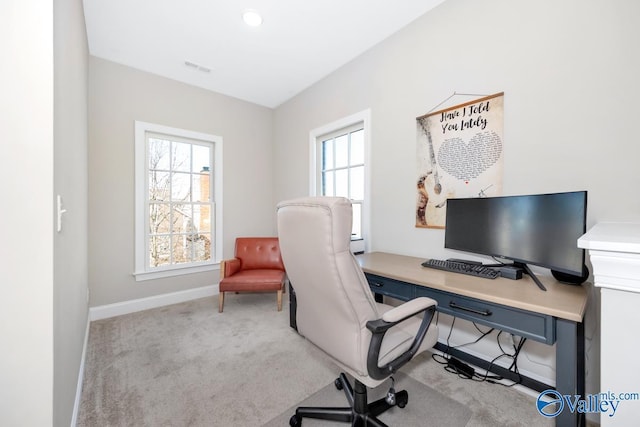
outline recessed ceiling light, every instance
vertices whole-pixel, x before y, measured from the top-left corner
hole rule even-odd
[[[261,16],[258,11],[252,9],[248,9],[243,12],[242,16],[245,23],[250,26],[254,27],[258,27],[262,24],[263,20]]]

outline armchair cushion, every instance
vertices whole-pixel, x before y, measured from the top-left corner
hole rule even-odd
[[[248,292],[265,291],[277,291],[282,289],[285,273],[283,270],[255,269],[253,270],[242,270],[231,276],[223,279],[220,283],[220,291],[244,291]]]

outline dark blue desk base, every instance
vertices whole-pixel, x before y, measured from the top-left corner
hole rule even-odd
[[[443,313],[488,326],[551,345],[556,343],[556,386],[554,387],[525,376],[519,376],[515,373],[457,349],[447,349],[447,345],[440,343],[436,344],[435,349],[451,354],[459,359],[514,381],[521,380],[521,384],[533,390],[540,392],[554,388],[563,395],[578,396],[585,397],[585,367],[584,328],[582,323],[526,311],[452,293],[433,289],[423,286],[372,274],[364,273],[378,302],[382,302],[383,294],[404,301],[421,296],[429,297],[438,301],[438,311]],[[565,410],[555,418],[557,427],[584,427],[586,423],[586,415]]]

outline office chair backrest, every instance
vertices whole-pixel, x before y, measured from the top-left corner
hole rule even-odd
[[[371,334],[366,327],[366,322],[379,317],[375,301],[362,271],[350,249],[350,241],[352,225],[352,208],[349,199],[333,197],[312,197],[283,202],[278,205],[278,231],[281,253],[288,276],[296,293],[297,303],[297,324],[298,332],[341,363],[361,374],[367,375],[366,360]]]

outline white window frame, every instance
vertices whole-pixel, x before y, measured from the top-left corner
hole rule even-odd
[[[368,252],[371,246],[370,219],[370,190],[371,176],[370,172],[371,158],[371,110],[367,109],[311,130],[309,134],[310,171],[309,186],[309,194],[313,196],[321,195],[319,185],[322,170],[321,159],[319,155],[319,145],[322,144],[322,137],[326,135],[357,124],[362,122],[364,133],[364,198],[362,206],[362,240],[354,240],[351,245],[353,252]]]
[[[218,268],[223,253],[222,246],[223,241],[222,230],[222,137],[198,132],[139,121],[135,121],[135,267],[134,274],[136,281],[141,281],[214,270]],[[214,235],[214,245],[212,249],[211,260],[204,262],[153,267],[148,267],[149,245],[147,219],[149,214],[148,207],[148,174],[147,147],[146,142],[147,134],[160,134],[179,139],[183,138],[211,143],[213,152],[213,186],[211,198],[213,206],[214,223],[211,231]]]

